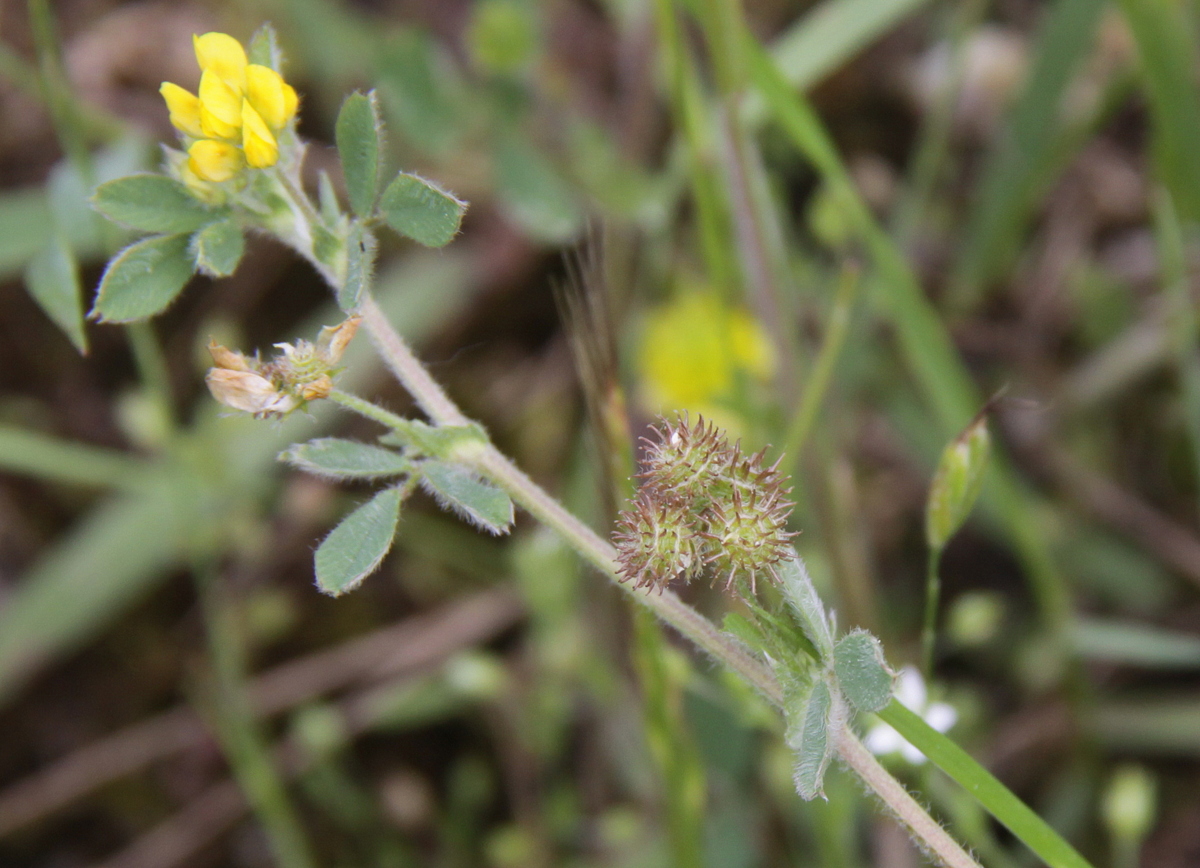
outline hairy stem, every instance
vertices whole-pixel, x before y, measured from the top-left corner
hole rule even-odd
[[[923,847],[927,849],[949,868],[982,868],[926,811],[900,783],[889,773],[867,749],[847,725],[839,731],[836,749],[846,763],[909,829]]]
[[[467,460],[535,518],[558,532],[581,557],[615,582],[619,580],[615,549],[538,485],[489,442]],[[783,707],[783,692],[770,667],[669,590],[637,589],[622,582],[620,587],[698,647],[742,676],[776,707]],[[905,822],[922,844],[950,868],[979,868],[887,771],[875,761],[849,729],[843,728],[837,747],[839,754],[892,811]],[[358,312],[383,360],[434,423],[457,426],[472,424],[420,362],[371,296],[366,294]],[[408,424],[403,419],[346,393],[338,392],[331,396],[350,409],[392,428]],[[328,281],[329,269],[319,269]]]

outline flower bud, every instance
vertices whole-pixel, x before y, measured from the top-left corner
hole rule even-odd
[[[1127,764],[1116,769],[1102,798],[1101,810],[1105,824],[1115,841],[1128,845],[1138,846],[1151,829],[1156,815],[1156,801],[1155,782],[1149,771],[1144,766]]]
[[[949,540],[964,524],[982,487],[990,455],[990,439],[985,408],[959,436],[947,446],[943,452],[931,484],[926,511],[926,538],[931,550],[940,552]]]

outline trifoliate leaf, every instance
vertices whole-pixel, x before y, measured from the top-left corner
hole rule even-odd
[[[226,277],[233,274],[245,251],[245,243],[242,230],[235,219],[227,219],[211,223],[194,234],[190,242],[190,250],[197,269],[202,273],[212,277]]]
[[[150,174],[135,174],[104,183],[97,188],[92,198],[93,207],[112,220],[143,232],[165,234],[193,232],[219,217],[221,212],[210,208],[196,199],[182,183],[162,175]]]
[[[834,666],[841,691],[854,707],[863,712],[875,712],[886,706],[891,699],[893,683],[893,674],[887,666],[879,640],[869,633],[859,630],[850,633],[839,640],[834,650]]]
[[[833,652],[833,632],[829,617],[801,559],[798,555],[781,559],[774,567],[786,599],[798,618],[803,632],[816,649],[822,660],[828,660]]]
[[[414,175],[401,173],[386,188],[380,203],[380,209],[387,224],[398,233],[429,247],[440,247],[450,242],[459,230],[466,203],[425,180]]]
[[[840,725],[840,715],[836,706],[839,700],[836,694],[824,680],[817,680],[801,704],[784,709],[788,720],[788,744],[796,753],[793,778],[798,794],[807,801],[823,795],[823,778],[832,754],[836,738],[836,727]]]
[[[345,179],[347,193],[353,211],[362,218],[373,214],[378,196],[381,168],[383,128],[374,91],[365,95],[355,92],[345,99],[336,122],[336,141]]]
[[[125,248],[110,261],[102,277],[98,293],[90,316],[105,322],[130,322],[148,318],[162,311],[174,301],[194,272],[194,263],[188,251],[189,236],[185,234],[152,237],[135,243]]]
[[[318,547],[315,556],[316,583],[321,591],[336,596],[353,589],[378,567],[391,547],[399,517],[400,507],[404,493],[401,488],[391,488],[379,493],[342,520]]]
[[[477,526],[495,535],[506,534],[510,528],[514,517],[513,505],[507,494],[500,489],[479,479],[475,474],[459,465],[433,460],[427,460],[420,463],[423,487],[436,498],[442,507],[455,512]]]
[[[280,454],[280,459],[296,467],[318,476],[337,479],[352,478],[376,478],[401,475],[410,472],[412,465],[403,455],[391,450],[353,441],[337,438],[320,438],[301,444],[294,445]]]
[[[348,235],[346,247],[347,252],[346,275],[337,293],[337,301],[340,308],[347,313],[354,313],[360,305],[364,294],[369,291],[373,275],[375,258],[377,250],[377,242],[374,235],[360,223],[356,222],[352,227]]]
[[[77,264],[69,246],[60,237],[56,236],[31,259],[25,273],[26,286],[30,294],[46,314],[66,335],[80,353],[87,353],[87,342],[83,319],[83,301]]]

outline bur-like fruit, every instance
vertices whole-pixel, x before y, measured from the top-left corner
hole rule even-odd
[[[661,588],[679,577],[688,582],[706,575],[731,589],[740,578],[746,581],[753,595],[758,575],[772,572],[774,565],[793,552],[786,523],[792,506],[776,465],[763,467],[764,453],[743,457],[739,444],[731,446],[722,432],[701,418],[693,425],[684,416],[655,429],[658,438],[645,441],[643,482],[633,506],[620,515],[615,540],[623,576],[639,587],[652,586]]]

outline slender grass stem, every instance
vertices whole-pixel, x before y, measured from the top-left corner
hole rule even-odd
[[[936,622],[940,593],[940,582],[939,569],[941,550],[930,551],[927,560],[926,587],[926,596],[921,645],[921,672],[927,682],[931,679],[936,635]]]
[[[843,269],[836,292],[824,338],[804,387],[800,402],[789,425],[783,452],[794,465],[793,476],[798,475],[802,452],[832,380],[834,369],[844,347],[849,330],[851,315],[860,284],[860,272],[856,266],[848,265]]]

